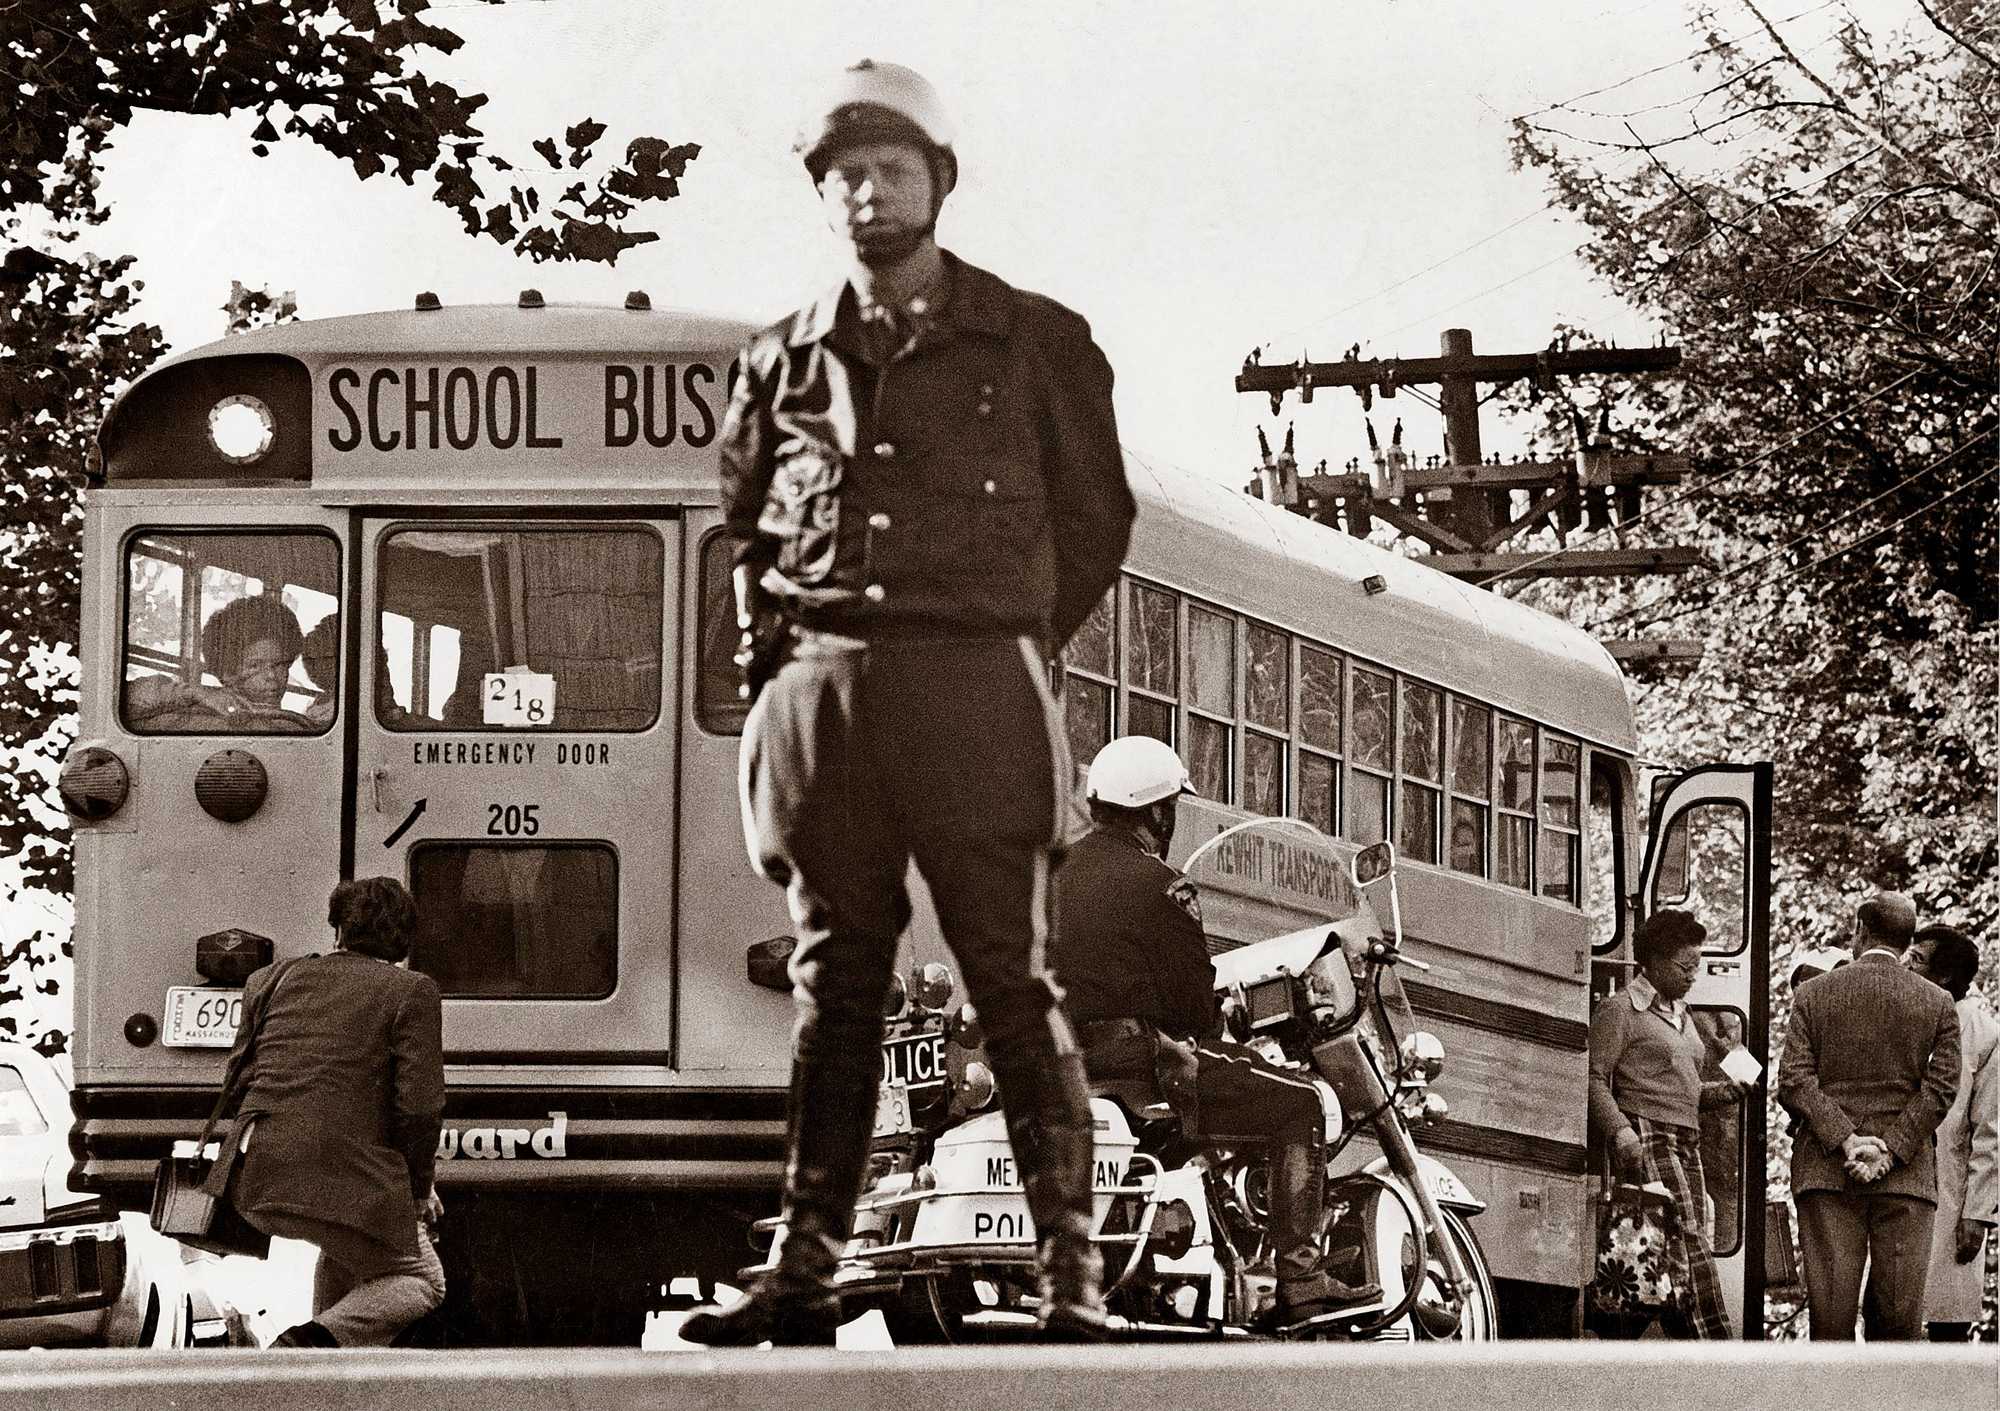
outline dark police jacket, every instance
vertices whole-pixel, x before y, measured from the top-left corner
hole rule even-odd
[[[1070,848],[1054,878],[1055,925],[1050,957],[1071,1020],[1079,1026],[1106,1019],[1137,1018],[1178,1039],[1213,1039],[1222,1033],[1220,1009],[1193,882],[1146,850],[1130,832],[1099,827]]]
[[[869,362],[856,296],[846,283],[754,337],[732,367],[731,396],[721,435],[722,505],[737,556],[791,612],[865,636],[887,624],[937,625],[952,633],[1034,635],[1053,652],[1065,643],[1113,582],[1125,554],[1135,505],[1124,475],[1111,401],[1112,374],[1083,317],[948,254],[940,308],[922,323],[914,339],[879,370]]]

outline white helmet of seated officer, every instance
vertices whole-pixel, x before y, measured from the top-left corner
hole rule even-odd
[[[1184,792],[1193,792],[1186,767],[1174,749],[1165,743],[1148,736],[1138,735],[1117,738],[1099,750],[1089,766],[1086,779],[1086,799],[1123,808],[1141,809]]]

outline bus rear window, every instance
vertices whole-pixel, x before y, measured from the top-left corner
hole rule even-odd
[[[333,721],[337,701],[339,550],[333,536],[318,532],[217,533],[213,532],[149,532],[131,539],[127,550],[122,719],[135,734],[309,734],[323,732]]]
[[[411,888],[419,910],[419,930],[410,956],[411,967],[432,977],[448,998],[602,998],[611,994],[616,981],[617,861],[611,846],[596,843],[530,844],[425,843],[411,852]]]
[[[485,726],[484,678],[490,673],[524,671],[554,678],[554,711],[545,727],[571,731],[635,732],[647,729],[658,719],[662,676],[663,546],[647,529],[426,529],[399,530],[385,537],[381,555],[378,669],[386,669],[393,700],[378,707],[383,725],[403,730],[480,730]]]

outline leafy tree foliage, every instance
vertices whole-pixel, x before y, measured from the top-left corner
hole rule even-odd
[[[1672,330],[1685,358],[1677,375],[1595,383],[1547,399],[1519,385],[1507,397],[1563,455],[1605,413],[1617,449],[1670,449],[1691,455],[1695,471],[1679,492],[1658,491],[1636,543],[1696,543],[1711,565],[1684,578],[1537,586],[1525,591],[1604,637],[1696,636],[1706,652],[1693,673],[1639,691],[1644,750],[1667,766],[1717,757],[1773,759],[1777,768],[1775,969],[1794,946],[1843,943],[1854,902],[1874,884],[1910,889],[1925,917],[1963,924],[1986,944],[1983,986],[1993,995],[2000,870],[1996,865],[1996,651],[1996,346],[2000,346],[2000,180],[1995,164],[2000,68],[1990,4],[1919,0],[1923,22],[1876,34],[1848,9],[1824,59],[1798,45],[1756,0],[1725,13],[1702,10],[1703,92],[1661,129],[1659,113],[1559,108],[1517,124],[1516,160],[1546,172],[1559,198],[1593,233],[1585,256],[1622,297]],[[1771,1173],[1782,1193],[1788,1157],[1783,1118],[1772,1110]],[[1779,1043],[1790,994],[1773,986]]]
[[[644,205],[672,199],[699,146],[638,135],[615,162],[593,158],[606,126],[586,118],[539,142],[520,163],[492,149],[474,119],[488,100],[428,75],[425,60],[460,48],[460,36],[428,18],[429,0],[39,0],[0,7],[0,315],[0,500],[0,858],[19,866],[5,898],[23,911],[71,889],[67,829],[47,785],[73,734],[82,488],[92,439],[112,397],[166,350],[159,329],[137,319],[133,256],[89,253],[84,241],[103,217],[98,188],[101,161],[119,130],[142,111],[195,115],[258,114],[250,151],[260,157],[284,139],[305,140],[346,161],[361,180],[387,172],[414,187],[421,179],[474,237],[494,240],[533,260],[614,262],[622,251],[658,237],[632,225]],[[12,1011],[39,970],[67,953],[67,927],[58,916],[26,933],[0,932],[0,1032],[22,1032]],[[231,331],[286,314],[291,297],[237,287],[224,311]]]

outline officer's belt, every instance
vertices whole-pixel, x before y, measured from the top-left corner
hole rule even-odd
[[[1083,1022],[1079,1036],[1086,1047],[1133,1038],[1152,1038],[1158,1033],[1157,1027],[1149,1022],[1130,1017]]]

